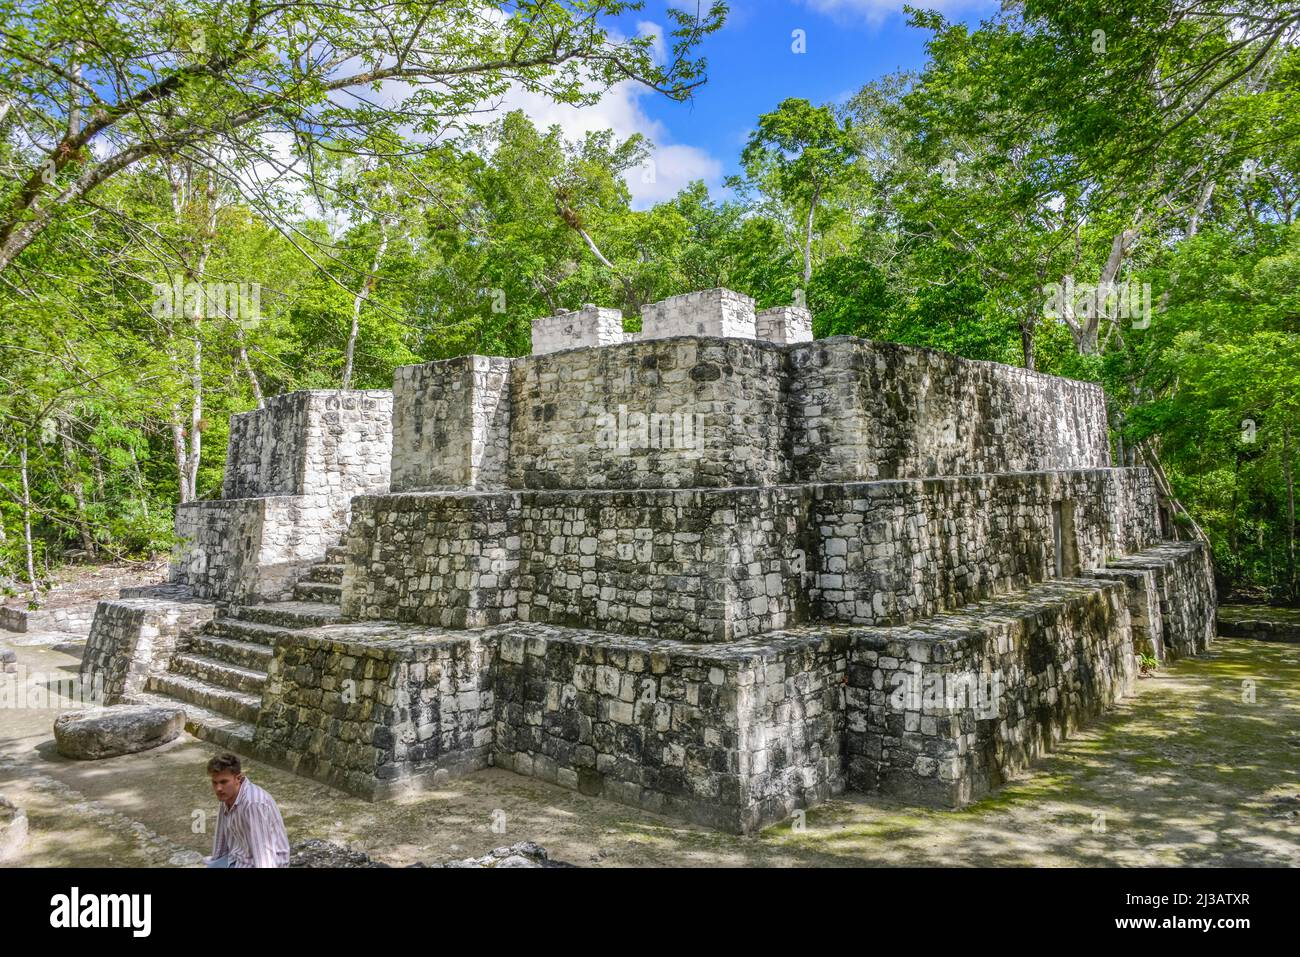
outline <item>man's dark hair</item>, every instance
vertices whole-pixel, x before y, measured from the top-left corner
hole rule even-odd
[[[241,773],[241,766],[240,759],[232,753],[226,753],[214,757],[207,763],[207,771],[209,775],[228,771],[236,776]]]

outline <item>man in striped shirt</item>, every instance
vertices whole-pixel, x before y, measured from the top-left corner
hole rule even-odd
[[[269,793],[252,783],[242,772],[239,758],[232,754],[224,754],[210,759],[207,769],[214,791],[220,802],[218,812],[212,857],[207,860],[207,867],[220,868],[280,867],[288,865],[289,845],[287,835],[279,809]]]

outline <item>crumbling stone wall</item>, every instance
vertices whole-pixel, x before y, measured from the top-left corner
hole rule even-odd
[[[391,450],[392,393],[386,390],[352,391],[297,391],[267,398],[264,408],[232,416],[222,499],[238,499],[269,496],[330,495],[343,498],[365,491],[387,491]]]
[[[728,831],[747,832],[843,790],[839,744],[843,722],[841,681],[845,667],[843,641],[821,640],[701,648],[677,643],[626,639],[534,626],[500,633],[494,685],[497,690],[495,765],[628,805],[669,814]]]
[[[302,631],[278,640],[270,663],[253,748],[264,759],[355,793],[374,798],[388,797],[448,776],[486,767],[492,743],[494,700],[490,684],[493,649],[478,636],[440,636],[390,626],[343,627]]]
[[[1155,541],[1153,490],[1145,470],[1103,469],[841,485],[751,487],[726,489],[407,494],[357,498],[343,581],[344,615],[470,628],[509,621],[531,621],[690,641],[729,641],[813,620],[879,624],[909,621],[1055,575],[1054,503],[1070,503],[1067,570],[1091,567]]]
[[[515,621],[467,632],[388,622],[336,625],[289,634],[278,640],[255,742],[262,756],[360,794],[377,797],[491,763],[591,794],[732,831],[750,832],[846,789],[880,791],[914,803],[953,807],[985,795],[1130,690],[1136,666],[1129,591],[1124,581],[1081,576],[1036,583],[1026,589],[900,626],[866,626],[811,623],[725,643],[701,644]],[[1177,554],[1161,554],[1162,544],[1130,558],[1173,579],[1194,573],[1204,555],[1194,543],[1177,543]]]
[[[514,408],[510,438],[509,485],[514,488],[662,488],[776,484],[787,479],[781,450],[784,413],[782,394],[784,357],[777,346],[745,340],[692,338],[654,341],[516,360],[512,388]]]
[[[915,803],[956,807],[985,795],[1130,690],[1136,670],[1124,585],[1092,579],[1063,579],[1037,586],[1026,595],[992,600],[953,614],[937,616],[914,628],[857,631],[849,655],[847,694],[848,785],[852,790],[881,792]]]
[[[847,337],[837,337],[789,347],[790,452],[795,480],[825,482],[1104,467],[1110,464],[1104,391],[1099,386],[996,363],[972,361],[938,351]]]
[[[521,496],[521,555],[518,594],[520,620],[584,627],[596,626],[625,633],[694,641],[728,641],[803,621],[806,606],[793,547],[801,540],[805,497],[799,489],[783,487],[722,490],[624,491],[613,493],[526,493]]]
[[[385,391],[301,391],[270,398],[263,409],[233,416],[223,500],[188,502],[177,507],[176,532],[180,543],[170,571],[170,582],[189,588],[196,597],[225,601],[250,602],[288,598],[298,577],[340,539],[347,526],[351,499],[357,493],[387,491],[391,456],[392,394]]]
[[[176,530],[181,543],[171,565],[171,582],[190,588],[195,597],[238,602],[285,599],[291,595],[295,581],[310,565],[320,560],[330,546],[337,544],[347,526],[348,502],[324,495],[251,498],[187,503],[177,507]]]
[[[1105,467],[1110,464],[1104,398],[1099,386],[904,346],[843,337],[788,345],[751,339],[690,337],[639,341],[601,348],[568,350],[510,360],[470,357],[399,369],[395,379],[394,491],[464,488],[698,488]]]
[[[511,416],[509,381],[511,359],[466,356],[453,359],[396,369],[394,384],[392,486],[394,492],[449,488],[506,488],[506,462],[508,457]]]
[[[808,524],[819,533],[809,553],[809,599],[816,619],[867,624],[904,623],[1058,575],[1058,564],[1066,574],[1103,566],[1109,558],[1147,547],[1158,539],[1154,489],[1148,471],[1135,469],[1097,469],[817,486]],[[1070,526],[1062,531],[1059,556],[1054,526],[1064,519]]]
[[[131,696],[143,693],[149,676],[166,672],[170,658],[180,640],[199,631],[213,617],[215,609],[210,603],[182,600],[174,596],[167,599],[130,598],[99,602],[83,652],[82,673],[102,683],[105,704],[116,704]]]
[[[1211,557],[1208,548],[1201,542],[1166,541],[1110,559],[1107,568],[1091,572],[1099,577],[1118,577],[1137,572],[1147,572],[1151,577],[1150,591],[1145,586],[1132,598],[1138,614],[1144,614],[1150,629],[1158,622],[1160,633],[1156,658],[1178,658],[1196,655],[1204,651],[1215,636],[1216,595]],[[1155,592],[1156,604],[1152,603],[1151,591]]]
[[[382,619],[461,628],[491,625],[516,619],[520,539],[519,495],[514,493],[464,495],[447,493],[366,496],[355,500],[353,520],[348,534],[341,607],[345,616],[358,619]]]

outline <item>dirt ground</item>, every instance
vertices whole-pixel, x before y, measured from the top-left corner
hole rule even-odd
[[[69,565],[54,571],[51,576],[49,588],[40,594],[39,610],[50,610],[117,598],[122,588],[160,583],[166,580],[167,558],[144,562],[119,561],[93,565]],[[25,590],[17,594],[5,597],[0,603],[7,607],[27,610],[30,597]]]
[[[1222,639],[1209,652],[1139,682],[1136,693],[993,797],[961,811],[919,810],[854,795],[810,811],[801,830],[788,821],[749,838],[716,833],[490,768],[451,783],[445,789],[394,802],[368,803],[277,769],[248,762],[249,776],[276,796],[293,841],[316,837],[346,843],[392,865],[462,859],[518,840],[537,840],[556,858],[585,866],[851,866],[932,865],[1125,866],[1197,865],[1300,866],[1300,649],[1298,645]],[[151,752],[94,762],[64,760],[53,751],[52,722],[62,708],[0,710],[0,793],[28,811],[30,836],[25,852],[7,866],[194,866],[210,849],[215,803],[202,768],[216,748],[187,736]],[[79,660],[48,646],[20,646],[19,663],[58,680],[77,672]]]

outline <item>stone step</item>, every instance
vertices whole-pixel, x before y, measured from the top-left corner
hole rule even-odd
[[[295,584],[293,593],[296,600],[339,603],[341,597],[341,585],[332,583],[312,581],[300,581]]]
[[[265,672],[273,655],[273,649],[269,643],[228,638],[210,634],[200,634],[190,638],[184,651],[242,667]],[[246,623],[239,623],[245,627],[251,627]]]
[[[222,660],[191,653],[182,653],[174,656],[171,665],[171,673],[192,677],[229,690],[259,695],[266,681],[266,672],[234,665]]]
[[[260,711],[261,695],[234,691],[196,678],[169,672],[165,674],[150,676],[146,686],[147,691],[174,698],[185,704],[198,706],[244,723],[255,724]]]
[[[330,546],[326,552],[327,561],[341,563],[346,559],[347,550],[345,545]]]
[[[255,723],[237,720],[195,704],[157,693],[145,693],[131,696],[131,702],[159,706],[182,707],[185,712],[185,730],[195,737],[212,743],[229,750],[251,755]]]
[[[238,619],[229,616],[213,620],[205,630],[206,634],[220,637],[224,639],[265,645],[269,648],[273,646],[277,640],[292,633],[295,627],[303,627],[296,624],[292,627],[288,627]]]
[[[228,621],[232,618],[242,621],[274,626],[284,629],[298,629],[311,628],[343,621],[338,604],[310,601],[284,601],[232,607],[229,616],[222,621]]]
[[[340,563],[322,563],[312,567],[307,577],[307,581],[337,584],[341,583],[344,569],[344,565]]]

